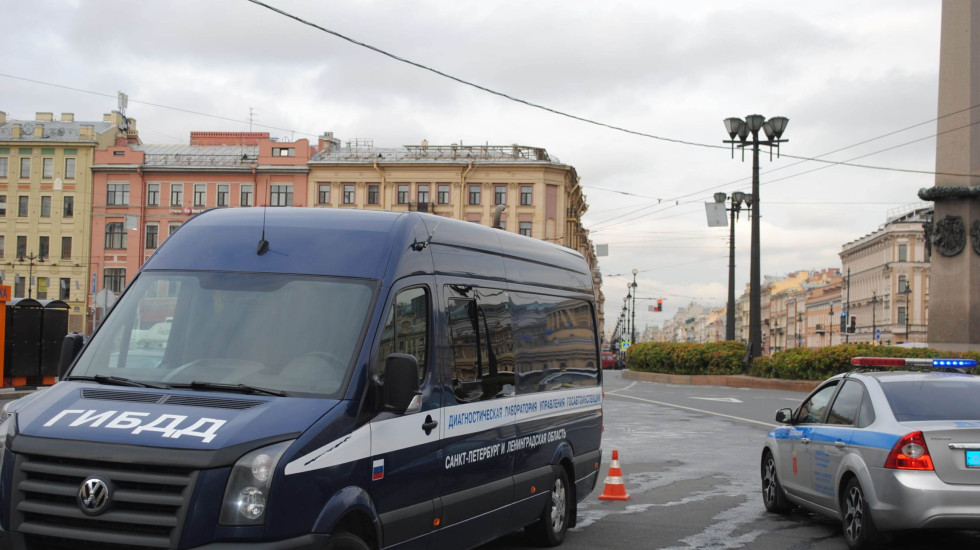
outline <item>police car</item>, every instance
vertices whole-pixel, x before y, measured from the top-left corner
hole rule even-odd
[[[851,360],[857,370],[832,377],[815,389],[796,409],[777,410],[776,421],[787,425],[769,432],[761,457],[762,494],[765,506],[770,512],[785,513],[794,505],[841,520],[844,538],[850,548],[862,548],[879,540],[884,532],[908,529],[980,529],[980,377],[964,373],[978,364],[975,360],[951,359],[915,359],[858,357]]]

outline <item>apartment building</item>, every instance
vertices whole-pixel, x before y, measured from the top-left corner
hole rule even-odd
[[[74,113],[61,113],[57,120],[52,112],[38,112],[33,120],[13,119],[0,111],[0,280],[12,286],[14,297],[65,301],[69,307],[69,330],[81,332],[85,326],[87,297],[90,288],[88,271],[91,218],[92,175],[90,170],[96,151],[136,138],[135,121],[127,118],[118,110],[97,121],[75,120]]]
[[[93,184],[91,237],[89,242],[91,276],[97,280],[97,291],[89,297],[96,323],[143,263],[168,236],[190,217],[209,208],[223,207],[284,206],[308,206],[308,163],[314,150],[306,139],[291,141],[274,140],[267,132],[191,132],[188,145],[153,145],[133,144],[110,147],[96,152],[91,171]]]

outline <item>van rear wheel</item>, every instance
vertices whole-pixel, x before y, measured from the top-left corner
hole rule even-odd
[[[350,533],[340,532],[330,536],[323,549],[326,550],[370,550],[370,547],[360,538]]]
[[[561,544],[569,526],[572,507],[572,497],[567,474],[564,468],[560,466],[553,466],[555,476],[549,497],[538,521],[525,528],[525,533],[530,542],[539,546],[551,547]]]

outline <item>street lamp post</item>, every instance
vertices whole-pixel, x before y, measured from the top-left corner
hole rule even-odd
[[[877,339],[876,316],[876,305],[878,302],[876,292],[873,292],[873,296],[871,301],[872,309],[872,317],[873,321],[872,326],[872,342],[877,343]]]
[[[803,338],[800,334],[800,327],[802,326],[803,318],[803,314],[798,312],[797,319],[797,347],[802,347]]]
[[[28,299],[32,299],[33,270],[33,267],[35,263],[34,260],[38,260],[40,257],[43,262],[43,258],[31,252],[27,257],[23,256],[18,260],[22,262],[27,259],[29,263],[28,292]]]
[[[633,276],[632,289],[632,309],[631,332],[630,334],[631,338],[631,345],[635,344],[636,338],[635,315],[636,287],[637,289],[636,276],[638,271],[635,267],[632,271]]]
[[[829,343],[828,345],[832,346],[832,338],[834,322],[834,313],[832,304],[830,304],[829,319],[830,321],[828,327],[829,339]]]
[[[905,342],[909,342],[909,322],[911,315],[911,310],[909,296],[912,291],[907,281],[906,280],[905,286],[901,293],[905,295],[905,304],[906,308],[905,317]]]
[[[735,222],[743,204],[750,209],[752,202],[752,195],[738,191],[734,191],[729,198],[724,192],[714,193],[714,198],[717,203],[724,203],[726,199],[731,199],[731,206],[728,210],[730,214],[730,234],[729,267],[728,296],[726,323],[726,341],[735,341]]]
[[[780,144],[787,141],[780,139],[788,123],[788,118],[779,116],[767,120],[761,115],[747,115],[745,120],[735,117],[725,118],[724,123],[730,139],[723,142],[732,144],[733,152],[736,145],[744,151],[744,147],[751,147],[753,152],[752,187],[750,286],[750,315],[748,361],[761,355],[761,278],[759,212],[760,197],[759,192],[759,145],[770,146],[770,156],[773,146],[778,151]],[[767,139],[759,140],[759,129],[764,131]]]

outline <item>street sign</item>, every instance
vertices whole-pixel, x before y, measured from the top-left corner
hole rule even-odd
[[[626,340],[622,340],[621,343],[621,347],[622,351],[627,351],[629,348],[631,344],[630,342]]]
[[[881,338],[881,330],[880,328],[876,330],[875,335],[875,340],[880,340]]]

